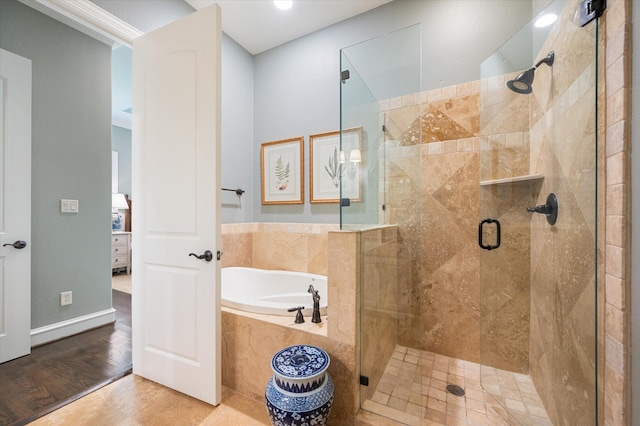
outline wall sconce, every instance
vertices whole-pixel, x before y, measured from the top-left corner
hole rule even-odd
[[[357,163],[361,162],[361,151],[358,149],[352,149],[351,151],[350,149],[349,161],[352,163]],[[344,164],[346,163],[345,152],[341,150],[339,153],[339,162],[340,164]]]
[[[341,168],[349,179],[354,179],[356,175],[357,170],[355,169],[359,166],[356,164],[362,161],[361,155],[361,151],[358,149],[351,149],[349,155],[349,162],[350,164],[346,167]],[[344,152],[340,150],[340,163],[344,164],[346,162]]]
[[[129,208],[127,201],[124,194],[118,193],[112,193],[112,231],[122,231],[124,223],[122,214],[118,210],[128,210]]]

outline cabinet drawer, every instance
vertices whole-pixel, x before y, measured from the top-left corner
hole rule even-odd
[[[124,267],[128,266],[128,257],[125,253],[122,253],[118,254],[113,254],[112,257],[112,267],[117,267],[121,265]]]
[[[128,248],[126,245],[116,245],[112,246],[112,255],[115,256],[119,254],[127,254]]]
[[[113,245],[122,244],[127,244],[128,238],[127,236],[112,236],[112,243]]]

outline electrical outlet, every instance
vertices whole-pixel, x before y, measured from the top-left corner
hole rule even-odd
[[[60,306],[72,305],[72,291],[68,291],[66,292],[62,292],[60,295]]]

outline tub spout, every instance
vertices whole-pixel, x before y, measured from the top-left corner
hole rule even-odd
[[[316,323],[320,323],[321,321],[320,308],[320,297],[318,293],[319,292],[314,289],[313,285],[310,285],[308,291],[312,295],[313,299],[313,310],[311,322]]]

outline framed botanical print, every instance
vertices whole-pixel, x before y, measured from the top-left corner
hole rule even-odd
[[[261,147],[261,171],[262,201],[262,205],[279,204],[304,204],[304,180],[303,176],[304,160],[304,136],[289,139],[263,143]]]
[[[362,127],[342,130],[342,151],[340,147],[340,131],[310,135],[310,203],[332,203],[340,201],[340,186],[342,182],[342,198],[348,198],[352,201],[361,201],[361,185],[360,181],[361,171],[361,148]]]

